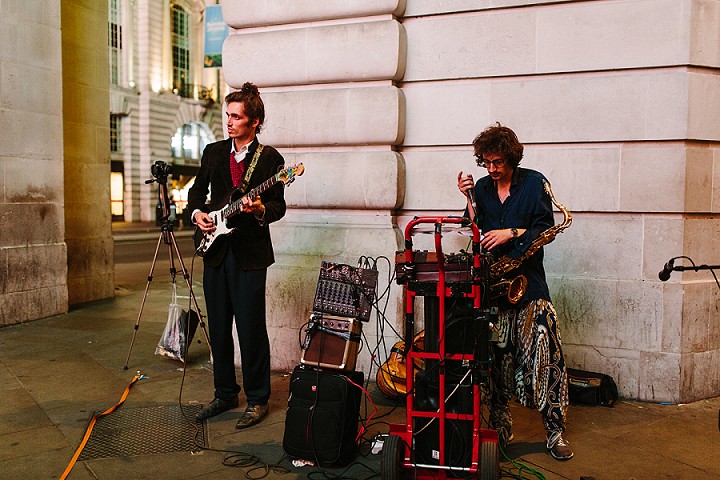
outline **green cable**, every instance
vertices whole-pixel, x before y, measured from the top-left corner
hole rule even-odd
[[[502,455],[514,468],[518,469],[518,479],[523,479],[523,472],[527,472],[528,474],[532,475],[539,480],[546,480],[545,476],[540,472],[519,462],[517,462],[509,458],[500,444],[498,442],[498,447]]]

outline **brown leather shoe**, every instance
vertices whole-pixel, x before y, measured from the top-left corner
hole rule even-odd
[[[248,406],[243,414],[236,424],[236,429],[243,429],[255,425],[267,416],[268,410],[268,404],[262,405],[248,405]]]
[[[231,400],[225,400],[216,398],[209,404],[202,409],[196,416],[196,421],[202,421],[220,414],[231,409],[237,408],[239,403],[238,398],[236,397]]]
[[[568,460],[573,457],[574,453],[568,442],[564,437],[564,433],[561,431],[556,431],[554,432],[549,432],[547,436],[547,449],[554,458],[558,460]]]

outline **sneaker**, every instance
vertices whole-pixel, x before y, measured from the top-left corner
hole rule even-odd
[[[237,397],[231,400],[225,400],[216,398],[209,404],[202,409],[196,416],[196,421],[202,421],[220,414],[224,412],[238,407],[239,402]]]
[[[513,440],[515,436],[511,433],[508,434],[505,429],[499,429],[501,430],[497,430],[498,434],[498,441],[501,448],[505,448],[508,447]]]
[[[248,406],[243,414],[236,424],[236,429],[243,429],[255,425],[264,419],[268,412],[268,404],[262,405],[248,405]]]
[[[557,431],[553,432],[549,432],[547,438],[547,448],[553,457],[558,460],[568,460],[573,457],[574,453],[568,442],[565,439],[562,431]]]

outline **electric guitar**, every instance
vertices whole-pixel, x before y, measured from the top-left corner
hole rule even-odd
[[[217,239],[234,231],[235,227],[228,227],[228,220],[238,213],[242,211],[242,202],[244,198],[249,198],[253,199],[279,183],[287,185],[294,181],[296,177],[304,174],[304,165],[302,163],[285,168],[261,184],[247,192],[247,193],[239,198],[235,198],[241,193],[236,189],[230,192],[229,200],[225,206],[208,214],[216,228],[213,232],[203,232],[198,228],[194,236],[197,254],[204,257]]]

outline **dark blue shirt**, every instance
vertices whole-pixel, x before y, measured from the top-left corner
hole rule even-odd
[[[476,222],[482,232],[510,228],[527,229],[524,233],[511,241],[496,247],[490,252],[496,260],[505,255],[516,259],[527,251],[533,241],[544,231],[554,225],[551,199],[545,191],[543,182],[545,178],[541,173],[533,170],[517,167],[513,173],[509,196],[504,203],[500,202],[495,183],[489,175],[479,179],[475,186],[475,197],[478,212]],[[516,270],[525,275],[528,281],[528,287],[522,302],[540,299],[551,301],[543,265],[543,249],[541,248]],[[510,272],[507,277],[512,278],[515,272]]]

